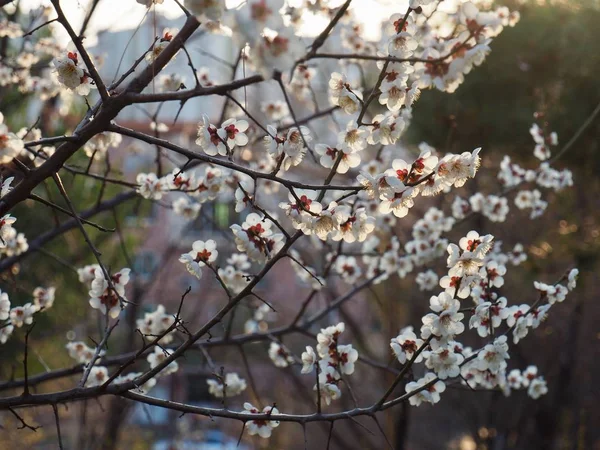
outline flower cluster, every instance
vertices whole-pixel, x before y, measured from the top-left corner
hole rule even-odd
[[[318,376],[318,381],[314,388],[319,398],[319,401],[324,400],[327,405],[340,398],[342,394],[339,386],[343,376],[353,374],[355,369],[354,365],[358,358],[358,353],[351,344],[343,345],[338,342],[340,335],[345,331],[345,323],[340,323],[321,330],[317,337],[316,354],[312,347],[307,346],[301,357],[303,366],[302,373],[306,374],[310,373],[316,368]]]
[[[4,116],[0,111],[0,163],[5,164],[10,162],[24,150],[24,142],[14,133],[9,131],[7,126],[4,122]],[[1,196],[5,196],[4,188]]]
[[[479,149],[458,155],[450,154],[440,159],[427,146],[423,146],[419,156],[414,162],[409,163],[402,159],[394,159],[391,164],[392,168],[374,175],[363,170],[358,178],[371,198],[377,198],[381,201],[378,208],[380,213],[387,214],[391,212],[398,218],[405,217],[414,205],[414,198],[420,194],[424,196],[435,195],[452,187],[462,187],[468,178],[474,177],[480,163]]]
[[[175,330],[172,327],[175,321],[175,317],[173,315],[167,314],[163,305],[158,305],[154,311],[145,313],[143,318],[137,319],[136,325],[138,330],[145,336],[155,339],[162,336],[159,341],[162,344],[169,344],[173,339]]]
[[[96,349],[92,349],[83,342],[79,341],[72,341],[74,342],[69,342],[66,346],[69,356],[79,363],[86,365],[90,363],[94,357],[96,353]],[[98,358],[101,358],[106,351],[102,350],[98,352]],[[95,362],[96,365],[99,361],[98,359]]]
[[[154,351],[147,356],[147,361],[151,369],[152,369],[164,363],[167,358],[171,356],[171,352],[158,346],[154,346]],[[177,372],[179,368],[177,361],[172,361],[167,364],[161,372],[159,372],[161,376],[165,376]]]
[[[314,374],[318,406],[340,399],[345,378],[353,374],[360,355],[352,344],[340,344],[344,323],[320,329],[315,347],[306,345],[299,359],[291,341],[268,331],[277,314],[255,289],[272,266],[287,258],[298,281],[310,293],[290,331],[319,325],[329,308],[307,320],[303,316],[314,297],[326,297],[333,290],[352,287],[351,293],[394,276],[404,278],[414,272],[416,286],[429,297],[428,310],[418,327],[404,327],[388,343],[406,381],[406,397],[411,405],[436,404],[449,384],[459,382],[472,389],[525,390],[535,400],[549,390],[535,366],[511,370],[509,349],[542,324],[551,309],[565,300],[578,281],[576,268],[553,284],[534,281],[535,301],[513,304],[504,290],[508,268],[522,263],[528,257],[521,243],[507,250],[491,235],[472,230],[452,244],[446,235],[459,223],[475,213],[492,222],[505,222],[512,203],[532,219],[542,216],[548,205],[543,193],[573,186],[572,172],[553,168],[559,138],[538,113],[530,130],[538,166],[526,168],[504,156],[497,175],[502,191],[454,195],[447,207],[414,207],[425,198],[459,189],[479,172],[481,148],[445,154],[423,142],[414,150],[401,144],[413,117],[413,106],[425,88],[454,92],[491,51],[493,39],[519,20],[519,14],[485,1],[457,1],[441,8],[432,0],[409,0],[409,8],[383,20],[381,42],[366,42],[365,30],[354,6],[277,0],[249,0],[232,9],[220,0],[185,0],[185,7],[202,22],[201,33],[219,34],[240,56],[232,66],[231,83],[226,86],[205,67],[196,68],[176,29],[164,29],[126,75],[138,76],[123,92],[116,82],[93,107],[84,97],[100,82],[95,69],[100,59],[83,51],[81,46],[64,50],[54,39],[29,37],[18,23],[0,21],[0,38],[22,39],[21,51],[15,55],[10,45],[0,64],[0,87],[13,86],[44,101],[55,98],[63,116],[85,101],[89,112],[71,135],[42,137],[42,126],[10,131],[0,112],[0,163],[26,170],[63,158],[62,140],[74,139],[90,161],[85,173],[69,163],[61,168],[104,181],[102,185],[121,185],[181,218],[172,225],[196,226],[195,218],[220,220],[210,202],[231,206],[237,218],[219,224],[224,238],[195,240],[178,259],[193,277],[215,276],[230,302],[209,324],[218,322],[242,301],[250,309],[244,319],[244,336],[217,338],[269,342],[267,353],[275,367],[290,369],[301,364],[301,374]],[[226,99],[218,121],[199,111],[195,133],[181,132],[179,145],[168,145],[158,136],[179,131],[156,111],[149,121],[153,136],[130,130],[123,134],[157,145],[156,166],[136,170],[135,182],[112,178],[108,150],[120,148],[122,138],[104,118],[122,106],[161,99],[181,101],[178,116],[188,99],[214,92]],[[65,345],[69,356],[86,370],[85,387],[128,383],[136,392],[147,393],[162,377],[179,371],[175,344],[191,345],[195,338],[180,319],[160,305],[134,320],[147,346],[138,354],[157,375],[140,384],[145,372],[122,373],[125,365],[111,374],[104,350],[74,340]],[[101,262],[77,269],[79,279],[89,290],[89,304],[110,322],[126,307],[130,268],[111,274]],[[5,343],[14,330],[32,324],[36,314],[53,307],[57,290],[49,283],[36,284],[29,302],[14,307],[7,293],[0,291],[0,343]],[[259,408],[244,402],[244,413],[228,412],[244,421],[248,434],[268,438],[280,422],[269,417],[280,413],[274,404]],[[29,251],[27,239],[13,227],[17,219],[8,213],[0,219],[0,255],[15,258]],[[207,381],[209,393],[222,400],[245,393],[248,383],[236,373],[223,371]],[[166,63],[167,46],[176,57],[183,48],[196,82],[190,91],[182,74],[155,74],[157,60]],[[308,48],[300,37],[306,24],[322,18],[332,25]],[[11,203],[13,184],[21,175],[0,180],[0,197]],[[397,233],[403,218],[422,212],[406,235]],[[103,159],[107,166],[104,178],[90,171],[95,159]],[[459,341],[468,333],[483,340],[476,348],[467,347]],[[159,93],[141,90],[157,76]],[[254,80],[276,87],[255,93]],[[164,0],[136,0],[148,9]],[[239,252],[226,255],[228,238]],[[149,65],[139,75],[134,69],[145,60]],[[299,251],[292,247],[298,239],[308,244]],[[311,117],[296,116],[300,110],[315,111]],[[334,53],[332,45],[339,45],[345,53]],[[329,58],[330,66],[317,62]]]
[[[55,58],[52,62],[59,82],[67,88],[83,96],[87,96],[95,85],[89,73],[86,68],[80,65],[78,51],[72,50],[64,53],[60,56]]]
[[[236,294],[240,293],[246,286],[251,278],[247,271],[251,266],[248,256],[244,253],[237,254],[233,253],[227,260],[227,265],[223,268],[218,268],[218,275],[231,293]]]
[[[125,287],[130,279],[130,268],[125,268],[110,276],[110,282],[101,268],[95,268],[94,272],[94,276],[91,281],[89,293],[90,298],[89,303],[92,308],[97,309],[103,314],[108,315],[113,318],[117,318],[122,309],[126,306]]]
[[[8,293],[0,291],[0,344],[5,344],[8,340],[16,328],[20,328],[28,325],[32,325],[34,321],[34,315],[42,311],[46,311],[52,307],[55,299],[55,287],[50,287],[46,288],[40,287],[36,287],[31,295],[32,301],[19,306],[12,306]]]
[[[235,224],[230,227],[235,237],[235,242],[239,251],[245,253],[253,260],[259,262],[263,262],[271,258],[280,250],[283,245],[283,234],[279,233],[274,233],[272,229],[272,222],[256,213],[249,213],[242,225]]]
[[[214,240],[209,240],[207,241],[195,241],[192,245],[192,250],[189,252],[181,255],[179,261],[185,264],[187,271],[199,279],[201,278],[202,274],[201,270],[204,266],[209,265],[215,262],[218,256],[218,252],[216,249],[216,244]]]
[[[272,342],[269,347],[268,354],[273,363],[276,367],[283,368],[287,367],[295,362],[293,354],[283,345],[277,342]]]
[[[273,321],[277,314],[274,311],[271,306],[265,303],[260,302],[258,306],[254,310],[253,314],[251,318],[247,320],[244,326],[244,330],[246,334],[250,334],[260,332],[265,332],[268,330],[270,321]]]
[[[208,117],[204,115],[202,121],[198,127],[197,134],[196,144],[200,146],[206,154],[213,156],[218,155],[227,156],[237,147],[244,147],[248,142],[248,136],[244,133],[248,128],[248,122],[242,120],[230,119],[222,123],[221,127],[217,128],[215,125],[211,124]]]
[[[233,372],[231,373],[227,373],[224,377],[220,377],[216,380],[212,379],[208,379],[207,382],[209,389],[209,393],[218,398],[227,398],[239,395],[246,390],[247,386],[246,380],[242,378],[241,379],[237,373]]]
[[[94,157],[104,157],[106,154],[109,148],[118,148],[122,141],[122,138],[120,134],[109,132],[103,132],[97,134],[88,141],[84,146],[84,150],[86,155],[91,158]]]
[[[9,214],[8,214],[0,218],[0,255],[13,256],[19,255],[27,251],[29,247],[28,242],[23,233],[19,233],[12,225],[18,220]],[[12,178],[9,178],[2,183],[2,196],[9,192]]]
[[[306,146],[312,139],[309,129],[303,126],[299,128],[292,127],[283,134],[279,134],[277,128],[271,125],[267,125],[267,130],[269,134],[263,138],[263,144],[268,154],[276,165],[278,169],[289,170],[290,167],[299,165],[302,161],[307,150]]]
[[[365,208],[357,208],[354,212],[350,206],[332,201],[325,209],[321,203],[314,199],[315,193],[311,191],[304,191],[300,190],[295,194],[289,193],[288,202],[281,202],[279,206],[284,210],[287,217],[291,219],[293,227],[300,230],[306,235],[314,234],[320,239],[325,240],[329,237],[335,241],[343,240],[349,243],[357,241],[362,242],[366,239],[367,235],[372,232],[375,226],[375,219],[367,215]]]
[[[536,377],[536,370],[526,382],[517,369],[508,373],[509,347],[507,335],[511,331],[515,344],[525,337],[529,330],[540,326],[554,303],[563,301],[569,291],[575,288],[578,272],[575,268],[562,278],[568,283],[551,285],[538,282],[533,283],[540,296],[535,303],[509,306],[506,297],[499,297],[496,290],[503,286],[507,262],[512,261],[515,265],[523,261],[513,253],[507,254],[500,252],[500,245],[493,245],[493,237],[471,231],[456,244],[448,244],[448,274],[438,281],[444,292],[430,298],[430,312],[423,317],[419,335],[410,327],[401,330],[399,335],[390,341],[392,352],[401,364],[410,366],[421,363],[429,370],[423,377],[406,385],[406,393],[415,393],[409,397],[410,403],[417,406],[424,402],[437,403],[446,387],[444,380],[459,378],[473,390],[478,386],[485,389],[499,388],[508,394],[510,390],[529,386],[528,394],[533,398],[538,398],[548,391],[543,377]],[[465,332],[464,311],[470,311],[468,325],[482,338],[493,337],[480,350],[474,350],[458,342],[458,337]],[[462,308],[460,300],[470,296],[475,303],[474,308]],[[504,334],[496,335],[503,325],[508,329]]]
[[[245,423],[245,427],[247,430],[249,435],[258,435],[263,438],[269,438],[272,433],[272,429],[278,427],[280,423],[279,421],[271,420],[250,420]],[[268,415],[275,414],[280,414],[277,408],[273,406],[265,406],[262,411],[247,402],[244,405],[245,412],[252,414],[264,414]]]
[[[170,29],[166,28],[168,29],[164,29],[161,36],[153,46],[152,50],[145,54],[145,60],[150,64],[154,62],[162,52],[169,44],[178,30],[174,29]]]

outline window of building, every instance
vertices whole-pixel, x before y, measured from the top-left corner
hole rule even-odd
[[[203,375],[195,374],[190,374],[186,376],[187,380],[187,399],[189,403],[196,404],[202,404],[214,402],[214,399],[209,392],[207,381],[207,377]]]

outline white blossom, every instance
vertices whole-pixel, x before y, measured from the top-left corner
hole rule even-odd
[[[263,438],[269,438],[272,433],[272,429],[279,426],[279,421],[269,420],[248,420],[245,425],[249,435],[258,435]],[[245,411],[252,414],[265,414],[269,415],[274,414],[279,414],[279,410],[273,406],[267,406],[261,411],[248,402],[245,402],[244,407]]]
[[[212,379],[208,379],[207,382],[209,389],[209,393],[218,398],[231,397],[239,395],[248,387],[245,379],[239,377],[238,373],[232,372],[225,374],[224,380],[221,376],[216,380]]]

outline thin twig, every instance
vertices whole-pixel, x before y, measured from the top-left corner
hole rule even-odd
[[[54,413],[57,431],[57,436],[60,450],[64,450],[64,447],[62,442],[62,438],[60,425],[60,421],[59,417],[58,408],[56,404],[53,404],[52,406]]]
[[[30,394],[29,390],[28,371],[28,348],[29,336],[35,325],[35,322],[33,322],[26,332],[25,337],[25,341],[23,361],[24,375],[24,388],[22,396],[27,398]]]

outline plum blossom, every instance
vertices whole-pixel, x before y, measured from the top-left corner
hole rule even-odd
[[[310,346],[306,346],[306,351],[302,353],[301,357],[303,365],[301,372],[303,374],[307,374],[312,372],[317,361],[317,356],[314,351],[314,349]]]
[[[97,134],[93,137],[85,144],[84,149],[86,156],[90,157],[95,156],[100,157],[104,157],[109,148],[116,148],[120,145],[122,138],[120,134],[111,132],[103,132]]]
[[[13,189],[11,185],[14,180],[14,177],[9,177],[5,179],[4,180],[1,176],[0,179],[0,198],[4,197],[6,195]],[[2,116],[0,112],[0,129],[2,126]]]
[[[33,316],[38,310],[37,306],[31,303],[27,303],[22,306],[14,307],[10,310],[9,316],[11,324],[16,327],[19,328],[25,325],[31,325],[33,322]]]
[[[440,402],[440,394],[445,391],[446,387],[445,383],[442,380],[434,381],[438,379],[434,373],[429,372],[419,380],[407,383],[405,390],[409,394],[416,392],[408,398],[410,404],[414,406],[419,406],[424,402],[434,404]]]
[[[458,311],[460,307],[460,303],[456,300],[439,305],[436,303],[435,307],[439,310],[439,314],[429,313],[422,318],[421,336],[425,339],[434,336],[444,338],[452,338],[456,335],[461,334],[464,330],[464,325],[462,321],[464,314]]]
[[[341,391],[336,384],[328,383],[324,383],[320,388],[321,399],[325,401],[326,405],[330,405],[332,401],[339,399],[341,396]],[[317,390],[316,384],[312,390]]]
[[[208,379],[207,382],[209,389],[209,393],[218,398],[222,398],[226,397],[228,398],[239,395],[247,388],[246,380],[242,378],[235,372],[225,374],[224,380],[221,376],[216,380],[212,379]]]
[[[121,306],[121,298],[126,300],[125,293],[125,287],[130,279],[130,275],[131,269],[125,268],[111,276],[111,284],[106,278],[102,269],[96,269],[94,278],[91,283],[91,288],[89,292],[90,299],[89,303],[92,308],[97,309],[103,314],[107,314],[114,319],[120,314],[122,307],[126,307],[124,302]]]
[[[392,145],[396,143],[403,133],[406,127],[406,121],[402,114],[396,116],[392,115],[386,116],[379,114],[372,119],[371,132],[367,139],[368,144],[374,145],[379,143],[383,145]]]
[[[245,425],[249,435],[258,435],[263,438],[269,438],[272,433],[272,429],[278,427],[280,422],[272,420],[248,420]],[[267,406],[261,411],[248,402],[245,402],[244,407],[245,411],[251,414],[264,414],[268,415],[275,414],[279,414],[279,410],[273,406]]]
[[[5,164],[10,162],[24,150],[24,142],[14,133],[8,131],[8,128],[4,122],[4,116],[0,111],[0,163]],[[14,177],[10,177],[2,182],[1,197],[4,197],[10,189],[10,185]]]
[[[282,345],[276,342],[271,342],[268,353],[271,359],[276,367],[287,367],[295,362],[293,355]]]
[[[337,147],[343,151],[346,150],[350,152],[358,152],[365,149],[367,146],[367,140],[368,134],[365,128],[357,125],[354,121],[350,121],[347,126],[345,131],[340,132],[338,135],[338,143]]]
[[[323,358],[327,357],[332,349],[334,349],[337,345],[337,341],[339,337],[345,330],[345,324],[341,322],[334,326],[330,326],[324,329],[321,329],[320,333],[317,336],[317,353]]]
[[[577,284],[576,268],[554,285],[534,282],[539,299],[534,305],[508,303],[503,289],[508,263],[517,266],[527,259],[527,248],[520,243],[504,251],[496,239],[473,230],[452,244],[448,237],[462,220],[478,214],[489,222],[505,222],[511,209],[506,193],[515,192],[514,205],[533,219],[546,210],[545,189],[557,192],[573,184],[573,173],[550,166],[559,139],[542,120],[530,129],[539,168],[525,168],[505,156],[497,174],[500,194],[478,192],[423,208],[418,201],[462,187],[480,170],[482,149],[444,154],[422,141],[417,154],[402,139],[412,120],[412,106],[426,87],[452,93],[490,53],[494,36],[518,21],[519,14],[483,1],[434,6],[432,0],[409,0],[409,7],[384,21],[380,44],[364,40],[365,29],[353,6],[335,18],[337,26],[316,38],[311,48],[303,30],[308,22],[331,21],[341,6],[319,1],[249,0],[229,9],[223,0],[185,0],[185,5],[202,24],[201,33],[221,34],[241,53],[233,64],[226,54],[215,56],[234,68],[230,81],[217,80],[206,67],[194,68],[197,87],[189,89],[178,73],[162,76],[151,69],[167,47],[179,48],[182,43],[173,30],[164,30],[137,63],[147,61],[132,84],[109,88],[109,98],[88,107],[85,119],[78,125],[67,120],[66,136],[45,136],[34,126],[11,134],[0,112],[0,163],[5,164],[9,178],[0,180],[0,197],[10,206],[29,184],[12,166],[26,165],[32,171],[65,154],[64,143],[51,148],[43,143],[84,139],[81,150],[89,157],[89,177],[96,178],[106,162],[107,190],[129,182],[129,169],[112,179],[108,150],[121,145],[121,135],[90,126],[131,101],[145,103],[153,99],[181,99],[181,109],[190,97],[214,93],[228,97],[221,119],[215,125],[203,111],[196,111],[199,123],[195,135],[157,114],[146,122],[156,138],[169,131],[177,136],[177,145],[163,146],[156,157],[156,173],[135,171],[134,191],[175,218],[167,224],[175,241],[191,228],[202,228],[194,218],[211,219],[224,235],[221,257],[229,237],[239,253],[228,254],[219,268],[217,246],[214,240],[195,241],[178,260],[199,280],[208,265],[232,301],[244,300],[243,330],[249,343],[255,334],[272,337],[267,353],[276,367],[301,366],[301,373],[317,377],[316,394],[325,406],[341,398],[345,377],[354,374],[359,356],[355,346],[343,342],[344,322],[320,329],[314,342],[289,342],[289,349],[269,334],[275,311],[259,296],[266,283],[295,281],[311,294],[296,320],[300,329],[330,318],[347,295],[390,278],[404,278],[414,272],[417,286],[428,293],[430,310],[422,317],[420,329],[404,328],[389,343],[393,355],[406,370],[414,362],[405,388],[410,405],[439,402],[447,380],[484,389],[522,389],[537,399],[549,389],[535,367],[508,372],[508,338],[517,343],[542,324],[551,309],[558,308]],[[95,85],[78,51],[64,51],[53,39],[31,36],[24,40],[19,54],[0,63],[0,85],[45,101],[56,97],[61,115],[83,110],[83,99]],[[126,268],[111,276],[103,265],[93,264],[77,269],[79,279],[89,291],[90,306],[115,319],[127,302],[125,295],[130,273]],[[143,338],[161,341],[143,355],[152,370],[160,367],[181,343],[179,316],[168,312],[162,305],[154,305],[134,323]],[[41,280],[28,304],[16,306],[0,290],[0,343],[5,343],[15,329],[32,323],[35,314],[53,306],[56,290]],[[65,347],[77,365],[94,363],[86,386],[102,386],[110,377],[103,351],[76,340]],[[268,438],[279,423],[268,416],[280,414],[274,405],[259,409],[246,402],[241,417],[249,434]],[[16,219],[7,213],[0,221],[0,255],[16,260],[29,249],[27,239],[13,227]],[[247,389],[246,380],[223,370],[207,382],[209,393],[218,398],[234,397]],[[472,349],[454,340],[465,330],[465,316],[469,316],[468,326],[487,341]],[[350,57],[331,62],[339,72],[323,72],[322,57],[337,52],[336,44]],[[0,21],[0,37],[17,38],[25,33],[20,24]],[[262,279],[272,265],[289,272],[288,256],[292,279]],[[113,383],[135,385],[144,372],[131,372],[117,377]],[[398,233],[410,210],[417,216],[410,231]],[[138,90],[157,76],[158,93]],[[11,281],[25,267],[9,260]],[[134,390],[145,393],[158,382],[153,377]],[[179,368],[174,359],[156,377],[173,373]],[[235,220],[219,207],[235,204]],[[148,9],[164,0],[136,0]],[[365,87],[375,87],[372,93],[363,101]],[[265,88],[250,86],[262,78]],[[246,109],[246,96],[257,105]],[[436,273],[445,260],[446,273]],[[301,233],[283,231],[290,225]],[[53,58],[51,69],[42,67]],[[321,288],[326,284],[335,297]],[[331,172],[324,181],[319,174]]]
[[[359,265],[355,257],[339,256],[336,260],[334,266],[335,272],[339,274],[344,281],[349,284],[353,284],[359,279],[362,274],[362,270]]]
[[[382,201],[379,206],[379,212],[386,214],[392,212],[396,217],[401,218],[406,216],[411,208],[415,205],[413,199],[416,193],[413,188],[401,185],[401,186],[392,187],[392,189],[384,191],[381,195]]]
[[[5,214],[0,220],[0,248],[4,248],[7,247],[8,240],[13,232],[12,225],[18,220],[9,214]]]
[[[331,104],[338,106],[347,114],[353,114],[359,111],[362,105],[362,94],[359,90],[353,89],[347,81],[345,75],[335,72],[333,72],[329,81],[330,95]]]
[[[85,284],[90,285],[95,278],[96,269],[100,270],[102,268],[97,264],[91,264],[77,269],[78,277],[79,277],[79,281]]]
[[[506,368],[507,364],[506,360],[509,359],[507,337],[505,336],[500,336],[494,340],[492,344],[487,344],[477,356],[479,370],[488,370],[493,373],[497,373]]]
[[[102,366],[93,366],[90,370],[89,375],[84,386],[89,387],[94,387],[103,385],[109,378],[108,371],[106,367]]]
[[[216,242],[213,240],[202,241],[198,240],[192,244],[192,250],[189,252],[181,255],[179,261],[186,265],[186,270],[197,278],[200,279],[202,275],[202,268],[215,262],[218,256],[218,252],[216,249]]]
[[[36,307],[40,310],[45,309],[49,309],[53,305],[55,297],[55,288],[53,287],[46,288],[40,287],[36,287],[33,292],[33,302]]]
[[[0,321],[6,320],[9,318],[11,305],[8,294],[5,292],[0,291]]]
[[[174,213],[178,215],[183,217],[188,220],[193,220],[197,218],[200,212],[201,204],[193,201],[186,197],[180,197],[174,201],[173,201],[172,205]]]
[[[171,352],[158,346],[154,346],[154,351],[147,356],[147,361],[152,369],[163,363],[171,354]],[[179,368],[177,361],[171,361],[160,373],[161,376],[166,376],[173,373],[177,372]]]
[[[145,313],[143,318],[137,319],[136,326],[143,335],[151,337],[155,339],[163,335],[159,342],[162,344],[169,344],[173,339],[174,330],[172,327],[175,321],[174,315],[166,313],[166,311],[163,305],[158,305],[154,311]],[[167,332],[170,327],[171,331]]]
[[[332,146],[328,146],[324,144],[317,144],[314,149],[316,154],[320,156],[320,162],[323,167],[331,169],[339,158],[339,163],[336,168],[336,172],[342,174],[346,173],[349,169],[357,167],[361,161],[360,155],[349,149],[340,150]]]
[[[283,245],[283,235],[280,233],[274,233],[271,229],[272,223],[255,213],[250,213],[242,225],[235,224],[231,226],[235,239],[236,244],[239,251],[247,253],[250,258],[257,261],[263,261],[272,257]]]
[[[270,101],[266,102],[261,102],[261,110],[265,115],[269,121],[274,122],[279,121],[287,117],[289,113],[289,109],[286,103],[282,101]]]
[[[428,271],[422,272],[418,274],[415,280],[419,287],[420,291],[426,291],[433,290],[437,286],[438,282],[438,276],[433,270],[429,269]]]
[[[333,229],[331,237],[334,241],[343,240],[348,243],[365,241],[368,235],[374,231],[375,227],[375,218],[366,214],[366,208],[357,208],[352,215],[349,208],[339,207],[336,206],[334,215],[339,224],[338,227]],[[328,210],[332,207],[330,206]]]
[[[14,326],[10,324],[4,324],[4,325],[0,327],[0,344],[5,344],[11,335],[14,330]]]
[[[419,339],[411,329],[404,329],[397,337],[391,339],[390,345],[394,354],[400,363],[403,364],[412,359],[415,354],[423,345],[423,340]],[[418,363],[422,361],[424,355],[420,354],[415,358],[414,362]]]
[[[214,21],[220,20],[225,10],[225,2],[221,0],[186,0],[185,5],[192,13],[201,19],[206,19]]]
[[[146,394],[155,386],[157,382],[156,378],[151,378],[144,383],[140,385],[136,380],[144,374],[140,372],[130,372],[126,374],[118,376],[114,380],[114,384],[122,384],[130,382],[134,382],[135,386],[132,391],[142,394]]]
[[[312,141],[310,130],[306,127],[302,126],[298,128],[292,127],[283,135],[278,134],[277,130],[274,126],[268,125],[267,129],[270,134],[264,137],[263,142],[265,148],[269,154],[276,162],[278,167],[288,170],[293,166],[299,165],[303,159],[306,152],[306,145]]]
[[[163,91],[168,92],[173,92],[177,91],[181,89],[186,89],[184,84],[185,80],[181,75],[176,73],[171,73],[173,74],[161,75],[159,79],[159,83]]]
[[[263,30],[254,49],[253,55],[257,58],[256,63],[262,74],[266,78],[270,78],[273,74],[273,70],[277,70],[285,72],[291,69],[296,61],[303,55],[304,49],[303,43],[295,33],[292,28],[285,28],[283,27],[277,30],[266,28]]]
[[[358,354],[357,350],[350,344],[346,345],[338,345],[337,347],[335,356],[332,357],[338,364],[340,372],[346,375],[351,375],[354,371],[354,364],[358,359]]]
[[[230,119],[222,123],[221,127],[217,131],[220,139],[225,142],[229,149],[233,150],[236,146],[240,147],[245,146],[248,142],[248,138],[244,132],[248,129],[248,122],[244,120]]]
[[[469,327],[476,329],[480,337],[487,337],[493,330],[501,325],[502,321],[508,317],[509,311],[506,306],[507,302],[506,298],[502,297],[493,303],[486,301],[481,303],[477,306],[473,315],[469,321]]]
[[[460,187],[464,185],[468,179],[474,177],[480,165],[481,160],[479,154],[481,149],[477,148],[470,153],[468,152],[464,152],[459,155],[448,155],[440,160],[436,168],[436,172],[438,176],[442,177],[447,185],[454,185],[454,187]]]
[[[506,381],[510,388],[515,389],[520,389],[522,385],[523,380],[520,369],[514,369],[510,371],[506,377]]]
[[[136,191],[143,197],[147,199],[160,200],[168,189],[168,182],[162,179],[160,179],[153,173],[141,173],[137,175],[136,180],[138,187]]]
[[[66,348],[70,357],[72,358],[80,364],[87,364],[91,362],[96,352],[96,349],[91,348],[83,342],[79,341],[76,341],[66,344]],[[105,353],[104,349],[97,353],[99,357],[94,364],[99,364],[99,360]]]
[[[457,377],[460,373],[460,365],[464,360],[464,356],[459,353],[455,353],[454,348],[450,346],[446,347],[441,347],[436,350],[429,353],[425,362],[426,367],[433,370],[441,380],[442,379]]]
[[[538,399],[542,396],[546,394],[548,390],[547,384],[543,377],[538,377],[531,380],[531,381],[528,387],[527,394],[533,399]]]
[[[175,29],[169,29],[167,28],[163,30],[161,37],[158,40],[154,45],[151,51],[145,54],[145,59],[148,64],[152,64],[160,55],[165,48],[169,45],[175,34],[179,31]]]
[[[577,282],[577,281],[579,274],[579,270],[575,268],[569,272],[568,277],[568,287],[569,291],[575,289]]]
[[[85,68],[79,66],[79,56],[77,51],[68,51],[66,54],[56,58],[52,62],[59,82],[69,89],[76,92],[80,95],[87,96],[94,85],[93,84],[90,75]]]

